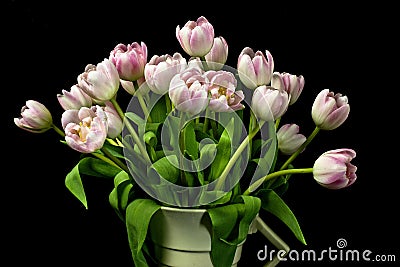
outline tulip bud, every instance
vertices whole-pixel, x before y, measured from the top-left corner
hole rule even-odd
[[[82,107],[89,107],[92,105],[92,101],[91,97],[86,94],[79,86],[80,85],[76,84],[71,87],[69,92],[65,90],[62,90],[62,94],[57,94],[57,98],[60,104],[64,110],[73,109],[79,109]]]
[[[290,100],[289,105],[291,105],[295,103],[299,97],[304,87],[304,78],[302,75],[298,76],[287,73],[284,73],[274,72],[272,76],[271,82],[271,86],[278,89],[282,89],[286,91],[290,96]]]
[[[126,45],[122,44],[118,44],[110,53],[109,60],[116,66],[119,75],[121,79],[131,81],[135,81],[140,78],[144,76],[144,68],[147,61],[147,47],[143,41],[140,46],[136,41],[131,44]]]
[[[182,57],[180,53],[174,53],[173,57],[167,54],[162,56],[154,55],[146,65],[144,74],[146,81],[148,85],[152,91],[158,94],[163,95],[168,92],[170,83],[172,77],[181,72],[187,68],[187,64],[186,59]]]
[[[237,81],[234,75],[230,72],[220,70],[218,71],[209,71],[204,74],[207,78],[210,84],[208,88],[211,95],[209,106],[210,110],[217,112],[230,112],[245,108],[244,105],[240,102],[244,99],[244,95],[242,91],[235,91],[237,85]]]
[[[84,70],[86,71],[78,76],[78,84],[83,91],[95,100],[100,101],[105,101],[109,100],[114,97],[117,92],[119,88],[120,83],[120,79],[116,68],[112,62],[105,58],[101,63],[99,63],[95,66],[89,63]]]
[[[73,149],[82,153],[91,153],[101,148],[102,147],[107,136],[107,116],[103,109],[99,106],[94,106],[91,108],[83,107],[79,110],[68,110],[63,113],[62,118],[66,143]]]
[[[327,188],[332,189],[340,189],[349,186],[354,183],[357,177],[356,174],[357,167],[350,163],[352,159],[356,157],[356,152],[351,149],[337,149],[323,153],[315,162],[313,168],[313,175],[315,180],[321,185]]]
[[[14,118],[14,123],[20,128],[33,133],[42,133],[52,128],[52,116],[49,110],[42,104],[34,100],[26,100],[26,105],[22,107],[21,112],[21,118]]]
[[[226,40],[221,36],[214,38],[214,40],[213,45],[210,51],[205,57],[207,65],[210,70],[221,70],[225,63],[226,63],[228,55],[228,46]]]
[[[327,89],[323,89],[317,96],[313,104],[312,109],[312,117],[316,126],[323,130],[332,130],[338,127],[346,120],[348,116],[350,111],[350,107],[348,103],[348,98],[339,93],[335,94]]]
[[[265,55],[260,51],[254,53],[253,49],[247,47],[242,50],[239,56],[237,65],[238,73],[239,77],[242,82],[247,88],[252,90],[259,86],[263,85],[267,85],[270,83],[272,74],[274,69],[274,62],[271,54],[267,49]]]
[[[295,124],[285,124],[280,127],[276,134],[278,142],[278,147],[281,152],[286,155],[290,155],[294,153],[306,140],[306,138],[303,134],[299,134],[299,126]]]
[[[201,16],[195,21],[188,21],[181,30],[179,24],[176,28],[176,36],[180,44],[183,49],[189,56],[196,57],[204,57],[211,49],[213,45],[214,39],[214,29],[212,25],[208,21],[205,17]]]
[[[203,111],[207,106],[209,101],[208,98],[208,86],[205,79],[202,75],[201,71],[196,68],[189,68],[179,74],[175,75],[172,79],[170,84],[169,95],[170,99],[177,109],[183,112],[187,112],[191,115],[196,115]]]
[[[263,85],[256,88],[254,91],[252,98],[251,107],[253,111],[257,118],[264,121],[273,121],[281,117],[286,111],[288,107],[289,99],[290,98],[286,91],[272,88],[272,87]]]

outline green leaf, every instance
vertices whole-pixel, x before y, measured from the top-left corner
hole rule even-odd
[[[212,225],[212,233],[211,258],[214,266],[218,267],[231,266],[233,261],[237,246],[245,240],[248,234],[250,225],[258,213],[261,206],[261,201],[259,198],[251,196],[242,196],[243,203],[234,204],[208,209],[208,213],[210,217]],[[222,258],[221,255],[225,255]]]
[[[230,159],[231,153],[231,142],[230,137],[228,131],[229,125],[232,125],[233,121],[232,119],[222,134],[217,145],[217,152],[214,160],[212,164],[211,163],[211,168],[209,176],[209,181],[211,182],[219,178],[219,177],[222,173]]]
[[[169,155],[158,160],[152,164],[152,166],[157,172],[161,177],[167,180],[172,183],[176,183],[179,178],[180,173],[179,169],[174,166],[178,166],[178,161],[176,156],[174,155]],[[170,162],[174,162],[174,165]]]
[[[261,189],[256,195],[262,199],[262,208],[267,211],[273,214],[286,224],[300,242],[306,245],[306,242],[302,232],[299,224],[295,216],[291,210],[283,200],[273,190],[269,189]]]
[[[160,97],[157,102],[152,108],[150,112],[150,116],[151,116],[153,122],[164,122],[164,121],[167,116],[167,110],[166,106],[165,97]],[[158,95],[155,97],[159,97]]]
[[[157,138],[155,133],[151,131],[149,131],[145,133],[144,137],[145,143],[151,146],[151,147],[155,147],[157,144]]]
[[[115,210],[120,218],[123,219],[123,216],[125,213],[126,208],[129,202],[129,196],[130,196],[133,185],[129,177],[128,173],[124,172],[126,171],[122,171],[116,175],[114,179],[114,188],[109,195],[109,200],[110,204]]]
[[[115,177],[121,170],[99,159],[94,158],[90,157],[86,157],[81,159],[73,169],[66,175],[65,184],[69,191],[83,204],[86,209],[88,208],[86,196],[82,182],[81,178],[81,174],[86,175],[98,177],[107,178]]]
[[[190,158],[195,159],[193,160],[198,159],[198,155],[199,151],[198,152],[199,146],[199,145],[196,139],[196,137],[193,125],[193,121],[190,121],[190,122],[186,124],[184,131],[183,129],[184,145],[184,149],[190,156]]]
[[[148,229],[149,224],[152,217],[161,207],[154,201],[150,199],[136,199],[127,206],[126,213],[126,224],[128,236],[129,244],[131,251],[134,263],[136,267],[149,267],[142,250],[145,239],[146,240]]]

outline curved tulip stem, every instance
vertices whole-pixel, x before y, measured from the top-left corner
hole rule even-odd
[[[208,65],[206,61],[205,56],[201,57],[200,58],[201,62],[204,69],[204,71],[208,71],[209,70]]]
[[[112,104],[113,104],[117,112],[123,121],[132,137],[146,161],[150,164],[151,164],[151,161],[147,152],[146,148],[145,148],[140,140],[140,139],[135,130],[131,124],[128,118],[127,118],[114,97],[110,100]]]
[[[277,171],[269,174],[258,180],[250,186],[249,187],[243,194],[244,195],[248,195],[256,189],[263,183],[273,178],[275,178],[283,175],[292,174],[307,173],[311,173],[313,172],[313,168],[303,168],[299,169],[289,169]]]
[[[59,134],[63,137],[65,137],[65,133],[59,128],[55,125],[53,124],[52,123],[52,128]]]
[[[139,86],[137,81],[133,81],[133,85],[135,90],[135,94],[134,94],[138,99],[140,105],[144,113],[145,118],[147,118],[148,122],[150,122],[151,124],[152,121],[149,110],[148,109],[143,97],[141,94],[141,92],[138,92]]]
[[[320,129],[317,125],[311,134],[310,134],[306,140],[287,160],[281,167],[280,170],[282,170],[286,169],[291,162],[298,156],[313,139],[316,136]]]
[[[103,147],[101,150],[104,154],[114,162],[115,162],[116,165],[123,170],[128,173],[129,173],[129,169],[127,168],[126,164],[125,164],[119,159],[113,155],[106,149]]]

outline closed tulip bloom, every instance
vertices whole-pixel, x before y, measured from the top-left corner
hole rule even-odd
[[[301,75],[297,76],[292,74],[286,73],[284,73],[274,72],[272,76],[271,82],[271,86],[275,88],[282,89],[286,91],[287,91],[290,96],[290,100],[289,105],[291,105],[295,103],[303,90],[305,81],[303,76]]]
[[[260,51],[254,52],[250,47],[245,47],[241,52],[239,56],[237,66],[239,77],[242,82],[247,88],[252,90],[262,85],[267,85],[270,83],[272,75],[274,68],[274,63],[273,58],[270,52],[266,49],[265,55]]]
[[[122,132],[123,126],[123,122],[121,118],[116,110],[114,106],[110,101],[106,101],[104,106],[103,108],[107,117],[107,125],[108,123],[107,136],[109,138],[115,138]]]
[[[120,81],[119,75],[117,70],[113,63],[109,59],[104,59],[103,61],[97,64],[97,66],[90,64],[86,65],[85,72],[78,76],[78,84],[81,89],[92,98],[97,101],[105,101],[109,100],[114,97],[118,90],[119,89]]]
[[[213,45],[210,51],[205,57],[208,68],[212,70],[221,70],[225,63],[226,63],[228,55],[228,45],[225,39],[221,36],[219,37],[215,37],[214,40]]]
[[[52,116],[50,112],[44,105],[37,101],[33,100],[26,101],[26,105],[22,107],[21,112],[21,117],[17,118],[14,118],[14,123],[20,128],[33,133],[42,133],[52,128]]]
[[[263,85],[256,88],[254,91],[252,98],[251,107],[253,111],[257,118],[264,121],[273,121],[279,118],[287,111],[288,105],[290,98],[287,92],[283,90],[276,89],[272,87]]]
[[[82,107],[88,107],[92,106],[92,98],[88,95],[80,88],[78,84],[74,84],[70,89],[70,91],[64,90],[62,90],[62,94],[57,94],[57,98],[60,104],[64,110],[73,109],[79,109]]]
[[[146,65],[144,73],[146,81],[148,85],[152,91],[158,94],[163,95],[168,92],[171,79],[177,74],[181,72],[187,68],[187,63],[186,59],[182,57],[181,53],[174,53],[173,56],[167,54],[160,56],[154,55]]]
[[[354,183],[357,177],[356,174],[357,167],[351,164],[351,160],[356,157],[356,153],[353,149],[341,149],[331,150],[324,153],[315,161],[313,168],[313,175],[315,180],[321,185],[327,188],[332,189],[340,189],[349,186]]]
[[[209,104],[210,111],[219,112],[230,112],[242,109],[244,108],[244,105],[240,102],[244,99],[244,95],[242,91],[235,91],[237,86],[237,81],[234,75],[230,72],[221,70],[217,71],[208,71],[204,74],[207,78],[209,82],[210,86],[208,87],[211,97]]]
[[[317,96],[312,106],[312,117],[316,126],[323,130],[332,130],[338,127],[346,120],[348,116],[350,111],[350,107],[348,103],[348,98],[339,93],[334,94],[333,92],[328,89],[323,89]]]
[[[91,108],[83,107],[79,110],[68,110],[63,113],[62,117],[66,143],[73,149],[82,153],[91,153],[101,148],[102,147],[107,136],[107,116],[102,107],[98,106],[94,106]],[[66,119],[70,119],[69,123]]]
[[[206,78],[202,76],[202,74],[200,70],[196,68],[189,68],[181,73],[174,76],[171,81],[170,86],[169,92],[169,96],[176,109],[185,112],[189,113],[191,115],[196,115],[203,111],[207,106],[209,101],[208,98],[208,86],[206,82]]]
[[[302,134],[299,133],[299,126],[295,124],[285,124],[280,127],[276,134],[278,142],[278,147],[281,152],[286,155],[290,155],[294,153],[306,140],[306,137]]]
[[[211,49],[213,45],[214,39],[214,28],[203,15],[195,21],[188,21],[181,30],[179,24],[176,28],[176,36],[180,44],[183,49],[189,56],[198,57],[204,57]]]
[[[110,53],[110,60],[116,67],[118,71],[119,75],[121,79],[131,81],[135,81],[140,78],[144,76],[144,68],[147,62],[148,53],[147,51],[147,47],[144,42],[138,43],[134,42],[131,44],[126,45],[124,44],[118,44]]]

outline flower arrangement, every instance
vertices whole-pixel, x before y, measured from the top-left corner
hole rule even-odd
[[[108,178],[115,184],[108,200],[121,220],[126,223],[133,260],[136,266],[148,266],[146,235],[151,218],[161,206],[207,209],[214,230],[212,259],[215,266],[228,266],[232,261],[236,245],[245,240],[250,224],[261,209],[276,215],[302,243],[306,242],[295,216],[282,198],[292,175],[309,173],[322,186],[331,189],[345,188],[356,182],[356,167],[351,162],[356,155],[354,150],[346,148],[327,151],[318,157],[310,168],[295,168],[293,163],[320,131],[334,130],[345,122],[350,110],[347,97],[324,88],[316,97],[311,109],[311,117],[315,125],[314,131],[306,137],[295,123],[281,125],[281,119],[289,108],[295,105],[303,90],[305,83],[304,76],[274,71],[274,60],[270,51],[260,52],[246,46],[238,56],[236,69],[226,65],[228,54],[228,43],[222,36],[216,37],[213,25],[203,16],[194,21],[188,21],[183,27],[177,26],[176,37],[187,57],[178,52],[172,54],[154,55],[149,59],[146,43],[117,44],[107,57],[96,65],[88,64],[69,91],[64,90],[56,96],[63,111],[59,127],[54,122],[51,112],[40,102],[33,100],[27,101],[15,123],[20,128],[33,133],[43,133],[52,129],[60,135],[63,143],[81,154],[75,167],[66,175],[65,184],[72,194],[87,208],[87,202],[82,177],[86,175]],[[122,93],[132,98],[124,111],[116,100]],[[233,224],[223,228],[220,224],[225,215]],[[223,250],[226,257],[215,257]]]

